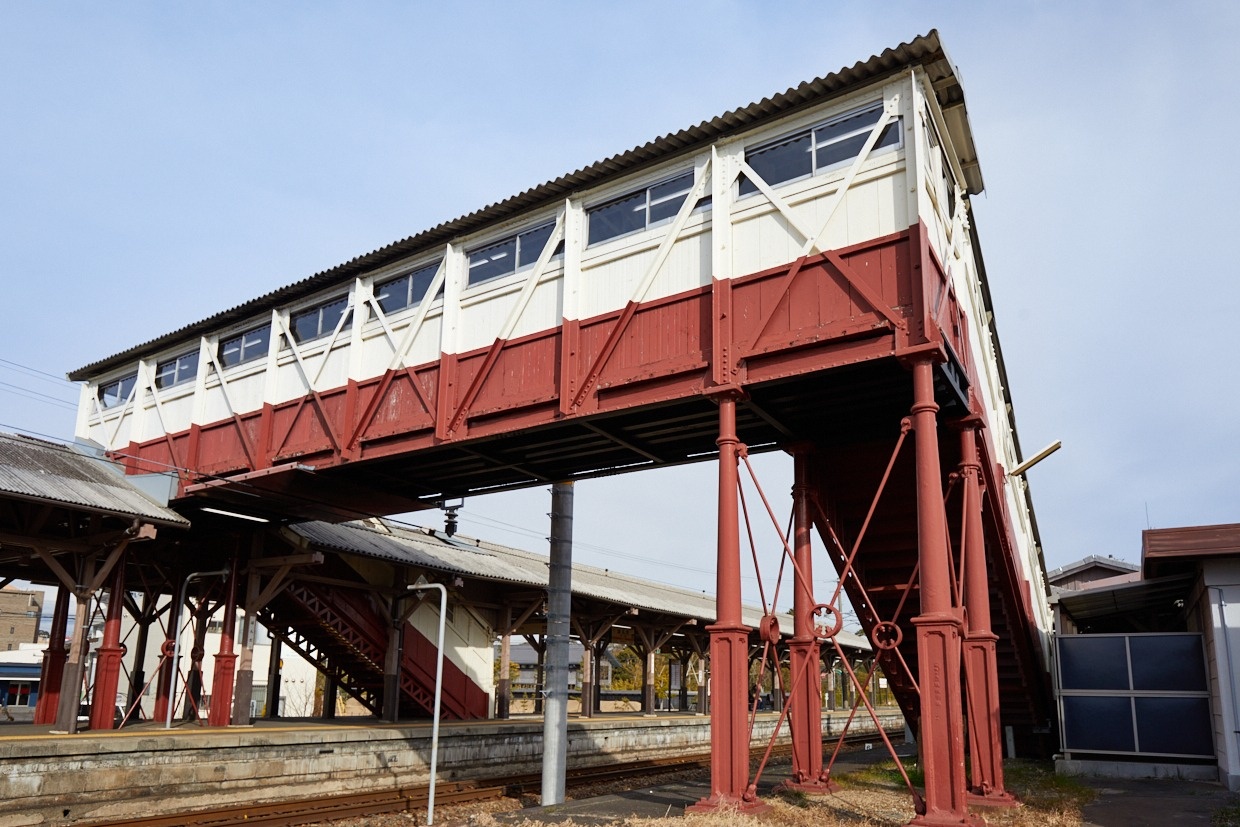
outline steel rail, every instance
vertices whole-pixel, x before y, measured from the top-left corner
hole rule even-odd
[[[81,822],[88,827],[257,827],[290,827],[382,813],[425,813],[429,799],[429,786],[421,785],[373,792],[342,794],[272,803],[248,804],[167,815],[101,822]],[[604,766],[569,769],[567,773],[567,787],[575,788],[674,771],[709,767],[710,752],[701,752]],[[437,805],[477,802],[538,791],[541,784],[541,773],[438,784],[435,794]],[[876,731],[848,736],[848,742],[860,742],[880,736]],[[775,746],[772,755],[791,754],[791,744]],[[767,748],[760,746],[751,748],[752,757],[761,757]]]

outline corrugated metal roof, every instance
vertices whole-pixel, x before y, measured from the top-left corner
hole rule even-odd
[[[13,497],[31,501],[56,503],[100,513],[137,518],[158,524],[188,527],[190,522],[170,509],[161,506],[125,479],[120,471],[105,460],[85,454],[74,448],[21,435],[0,433],[0,497]]]
[[[456,536],[450,538],[440,532],[405,528],[387,521],[372,520],[365,523],[332,524],[317,522],[295,524],[289,528],[314,545],[327,550],[357,554],[447,573],[544,589],[548,579],[548,558],[540,554]],[[703,623],[714,622],[716,613],[714,596],[583,564],[573,564],[573,594],[648,611],[695,619]],[[869,650],[869,643],[864,637],[841,631],[838,641],[847,648]],[[758,607],[744,606],[742,622],[755,627],[763,615]],[[791,630],[791,617],[781,624],[786,632]]]
[[[243,321],[273,307],[286,304],[379,267],[426,250],[437,248],[450,240],[559,201],[610,178],[704,148],[720,138],[742,129],[752,128],[914,66],[924,66],[945,113],[970,194],[980,192],[983,186],[957,73],[940,42],[937,29],[847,67],[675,133],[671,133],[415,235],[396,242],[192,324],[68,373],[70,381],[84,381],[133,360],[140,354],[175,344],[185,339]]]

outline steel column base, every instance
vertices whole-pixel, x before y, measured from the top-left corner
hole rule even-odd
[[[837,792],[840,788],[836,782],[828,778],[823,777],[812,781],[797,781],[790,779],[779,785],[779,789],[793,791],[807,795],[828,795]]]
[[[771,809],[770,805],[758,799],[755,794],[752,799],[744,797],[737,797],[724,794],[715,794],[685,807],[685,813],[707,813],[725,811],[731,811],[746,815],[760,815],[766,813]]]
[[[1013,808],[1021,806],[1021,802],[1008,791],[978,794],[970,792],[966,794],[966,800],[969,806],[978,806],[998,808]]]
[[[711,795],[686,808],[687,812],[710,812],[723,809],[731,809],[750,814],[765,812],[770,807],[756,798],[755,790],[748,788],[750,751],[747,709],[748,628],[741,625],[722,624],[707,626],[710,637],[711,689]]]

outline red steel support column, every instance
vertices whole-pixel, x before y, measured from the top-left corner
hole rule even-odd
[[[40,681],[40,693],[36,703],[34,723],[41,725],[54,723],[59,702],[64,667],[68,652],[66,645],[67,624],[69,605],[71,594],[67,586],[59,585],[50,629],[49,644],[44,653]]]
[[[177,622],[178,616],[175,605],[169,610],[169,626],[164,643],[161,648],[161,657],[158,677],[156,683],[156,697],[152,717],[156,721],[167,721],[168,706],[172,701],[169,696],[172,684],[173,676],[177,666],[173,659],[176,637],[179,631],[172,626]],[[175,585],[172,600],[176,600]]]
[[[97,653],[96,674],[90,709],[90,727],[94,730],[108,730],[114,728],[114,715],[124,652],[124,648],[121,644],[121,624],[124,611],[124,586],[125,560],[123,555],[115,565],[115,571],[109,593],[108,607],[102,643]]]
[[[796,562],[793,599],[794,631],[790,644],[790,728],[793,742],[792,777],[784,786],[806,793],[829,793],[839,788],[823,772],[823,763],[820,654],[819,644],[815,635],[813,614],[815,603],[813,595],[810,496],[808,477],[809,448],[799,445],[793,452],[794,468],[794,484],[792,489],[794,513],[794,558]]]
[[[748,628],[742,623],[738,486],[738,437],[736,431],[736,394],[728,394],[718,399],[720,417],[717,549],[717,622],[707,627],[710,637],[711,683],[711,795],[686,809],[697,812],[726,808],[736,808],[752,813],[764,811],[768,806],[758,800],[754,791],[746,788],[749,775],[749,739],[747,713]]]
[[[965,762],[962,725],[961,670],[961,611],[952,606],[951,563],[948,547],[937,430],[937,405],[934,399],[933,361],[926,355],[913,363],[914,402],[911,412],[916,451],[916,484],[921,614],[912,620],[917,629],[920,699],[920,753],[925,776],[926,812],[916,816],[909,824],[942,826],[985,823],[968,813],[965,786]]]
[[[235,667],[237,656],[233,649],[236,620],[236,600],[238,569],[238,560],[235,553],[231,565],[219,650],[215,657],[215,665],[212,684],[211,703],[207,723],[211,726],[227,726],[231,723]]]
[[[965,504],[964,547],[964,594],[967,628],[963,651],[968,702],[967,706],[969,741],[971,753],[969,803],[994,806],[1017,806],[1016,798],[1004,789],[996,653],[997,636],[992,631],[982,511],[980,476],[981,468],[977,445],[977,431],[981,426],[980,420],[971,417],[961,432],[961,475],[963,479]]]

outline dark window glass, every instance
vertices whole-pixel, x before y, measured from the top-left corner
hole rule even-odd
[[[515,236],[494,245],[476,251],[470,254],[468,284],[471,285],[502,276],[516,271],[517,240]]]
[[[693,185],[693,172],[688,172],[669,181],[649,187],[649,224],[653,225],[660,221],[672,218],[678,213]]]
[[[537,260],[554,230],[554,224],[546,224],[518,235],[518,269],[528,266],[532,266]]]
[[[747,154],[746,161],[763,180],[772,185],[808,175],[812,173],[811,138],[810,132],[805,132],[781,143],[759,149]],[[757,187],[745,178],[741,178],[740,191],[742,195],[758,191]]]
[[[853,135],[819,147],[816,153],[817,169],[824,169],[835,164],[851,160],[859,154],[868,136],[868,132]]]
[[[194,350],[179,357],[157,364],[155,380],[155,388],[162,388],[180,384],[192,380],[196,377],[199,355],[199,350]]]
[[[228,367],[257,359],[267,355],[270,336],[270,325],[265,325],[235,337],[222,341],[219,347],[219,356],[222,367]]]
[[[124,402],[128,399],[136,383],[136,372],[113,382],[100,386],[97,391],[97,395],[104,408],[111,407]]]
[[[646,226],[646,191],[644,190],[590,211],[589,222],[588,243],[592,244],[642,229]]]
[[[349,305],[346,296],[314,308],[292,315],[290,319],[291,332],[295,341],[302,342],[332,333]],[[346,323],[342,329],[347,329],[350,325]]]
[[[386,315],[400,310],[410,305],[410,275],[406,275],[377,285],[374,290],[376,301]]]
[[[818,128],[814,130],[816,143],[820,145],[834,141],[859,131],[867,135],[881,116],[883,111],[881,107],[875,107],[846,117]]]
[[[390,314],[405,308],[419,304],[422,300],[439,267],[439,262],[416,269],[408,274],[389,281],[378,284],[375,288],[376,300],[385,314]],[[442,286],[438,295],[442,296]]]

